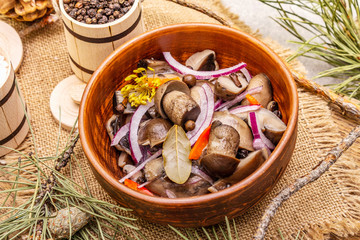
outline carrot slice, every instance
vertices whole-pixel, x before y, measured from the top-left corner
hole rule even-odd
[[[154,194],[144,187],[138,188],[139,184],[129,179],[125,179],[124,182],[125,186],[126,186],[136,191],[152,196],[154,196]]]
[[[249,94],[248,94],[245,96],[248,101],[249,101],[250,105],[261,105],[257,100],[256,98]],[[262,105],[261,107],[263,107]]]
[[[209,140],[209,136],[211,128],[211,123],[201,134],[191,150],[189,157],[189,159],[195,160],[199,159],[201,155],[203,150],[207,145]]]

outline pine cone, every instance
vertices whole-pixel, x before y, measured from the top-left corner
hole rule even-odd
[[[0,15],[2,15],[9,18],[13,18],[19,21],[33,21],[46,15],[53,11],[51,0],[0,0]]]

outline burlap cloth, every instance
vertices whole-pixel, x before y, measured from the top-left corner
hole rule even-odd
[[[360,233],[360,141],[347,151],[327,173],[315,182],[307,186],[285,202],[276,214],[269,227],[267,238],[274,239],[280,239],[280,230],[285,239],[294,239],[300,230],[305,234],[304,239],[315,239],[347,237]],[[53,25],[32,33],[23,39],[24,47],[24,61],[17,75],[19,81],[32,117],[31,121],[38,153],[42,156],[54,155],[58,138],[58,125],[51,116],[49,105],[50,94],[56,85],[63,79],[72,74],[67,56],[67,52],[62,23],[59,22]],[[292,158],[286,172],[274,189],[265,199],[242,216],[236,218],[236,227],[241,239],[250,239],[267,205],[277,192],[297,178],[307,173],[323,158],[327,151],[336,145],[356,124],[350,120],[343,118],[340,113],[333,109],[319,97],[300,88],[298,89],[300,102],[298,136],[296,147]],[[185,22],[203,22],[218,23],[217,21],[197,11],[163,0],[147,0],[143,1],[144,23],[147,30],[169,24]],[[170,228],[148,222],[139,218],[136,224],[148,239],[177,239],[179,238]],[[261,38],[233,15],[228,12],[217,0],[193,0],[197,4],[202,5],[224,17],[227,21],[232,21],[233,26]],[[75,151],[86,173],[91,191],[96,197],[114,202],[102,189],[93,176],[83,152],[79,145]],[[270,46],[282,57],[288,56],[290,52],[268,39],[262,40]],[[60,138],[62,147],[67,139],[69,133],[62,129]],[[33,146],[29,138],[20,148],[29,151]],[[26,24],[7,21],[18,30],[25,28]],[[294,64],[290,67],[299,71],[304,71],[299,64]],[[4,158],[10,160],[16,157],[13,153]],[[131,212],[122,214],[131,216]]]

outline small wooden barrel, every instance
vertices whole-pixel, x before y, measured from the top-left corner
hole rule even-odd
[[[130,39],[144,32],[142,16],[142,9],[140,4],[140,0],[136,0],[130,10],[125,15],[113,22],[105,24],[88,24],[79,22],[72,18],[64,11],[63,0],[60,0],[59,4],[60,6],[62,17],[64,23],[65,33],[70,62],[72,69],[77,77],[86,82],[89,80],[92,74],[104,59],[120,45]]]
[[[5,57],[8,64],[8,69],[7,74],[5,80],[0,78],[0,157],[10,152],[12,150],[3,147],[3,146],[16,149],[20,145],[25,138],[29,130],[29,126],[24,112],[24,107],[25,105],[24,100],[16,85],[15,80],[15,75],[14,71],[10,62],[6,56],[5,52],[0,49],[0,55]]]

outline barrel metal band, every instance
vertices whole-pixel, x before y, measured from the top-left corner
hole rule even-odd
[[[87,73],[91,75],[92,75],[94,71],[88,69],[82,66],[73,59],[69,53],[69,57],[72,63],[78,68],[82,71]]]
[[[0,145],[4,145],[5,144],[9,141],[11,140],[20,132],[24,125],[26,121],[26,114],[24,114],[24,116],[21,122],[17,128],[16,128],[14,132],[13,132],[8,136],[5,138],[1,140],[0,141]],[[27,111],[27,107],[25,105],[25,111]]]
[[[15,88],[15,76],[13,82],[13,83],[9,91],[5,96],[4,98],[0,100],[0,107],[6,103],[11,96]]]
[[[142,11],[141,10],[138,17],[136,20],[132,26],[131,26],[126,30],[116,35],[108,37],[102,38],[94,38],[83,36],[77,33],[72,30],[65,24],[64,25],[65,27],[68,31],[71,34],[76,38],[83,41],[93,43],[106,43],[115,41],[120,39],[126,36],[130,33],[136,28],[140,21],[142,13]]]

